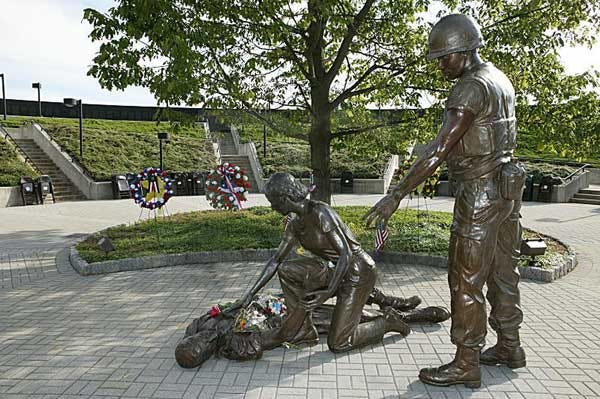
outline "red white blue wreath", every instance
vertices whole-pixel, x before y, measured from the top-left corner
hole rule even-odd
[[[238,210],[242,209],[242,202],[247,200],[247,193],[250,188],[249,180],[240,167],[228,162],[224,162],[214,170],[210,170],[206,182],[206,198],[213,208],[217,209]]]
[[[144,171],[139,173],[135,182],[130,185],[130,187],[135,203],[144,208],[153,209],[161,208],[173,194],[172,181],[167,177],[167,173],[158,168],[145,168]]]

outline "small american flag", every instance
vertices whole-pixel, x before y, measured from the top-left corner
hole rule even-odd
[[[379,224],[378,224],[376,229],[375,236],[375,247],[377,252],[381,251],[382,250],[389,235],[387,228],[383,223]]]
[[[284,230],[286,229],[288,224],[292,221],[293,217],[293,213],[289,213],[284,217],[283,222],[284,226]]]

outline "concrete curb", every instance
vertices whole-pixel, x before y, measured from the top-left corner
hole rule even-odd
[[[544,236],[553,239],[567,248],[568,254],[563,264],[555,267],[552,269],[544,269],[537,267],[518,267],[522,278],[528,278],[534,280],[545,282],[551,282],[563,277],[573,270],[577,266],[578,262],[576,254],[572,247],[557,238],[547,234],[541,233]]]
[[[81,275],[94,275],[180,265],[217,263],[222,262],[241,262],[266,261],[275,253],[276,249],[254,249],[230,251],[197,252],[181,254],[168,254],[137,258],[130,258],[103,262],[89,263],[80,257],[75,246],[70,246],[69,260],[73,268]],[[379,262],[407,264],[415,264],[443,268],[447,268],[448,258],[443,256],[429,255],[413,253],[393,252],[381,252],[373,257]],[[551,270],[547,270],[536,267],[519,267],[521,277],[544,282],[551,282],[567,274],[578,264],[575,254],[569,246],[563,244],[570,251],[566,263]]]

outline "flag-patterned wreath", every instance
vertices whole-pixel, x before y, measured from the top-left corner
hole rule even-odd
[[[159,168],[152,168],[150,167],[145,169],[137,175],[136,181],[131,184],[130,187],[135,203],[144,208],[153,209],[161,208],[173,194],[172,181],[167,177],[167,173]]]
[[[238,210],[242,209],[242,201],[247,201],[247,193],[250,187],[249,179],[241,168],[231,163],[225,162],[209,172],[206,182],[206,197],[213,208],[217,209]]]

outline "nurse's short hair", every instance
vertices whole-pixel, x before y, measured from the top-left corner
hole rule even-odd
[[[299,182],[289,173],[278,172],[272,175],[264,187],[263,191],[267,198],[271,198],[275,196],[287,196],[292,202],[299,202],[305,199],[308,194],[308,188]]]

